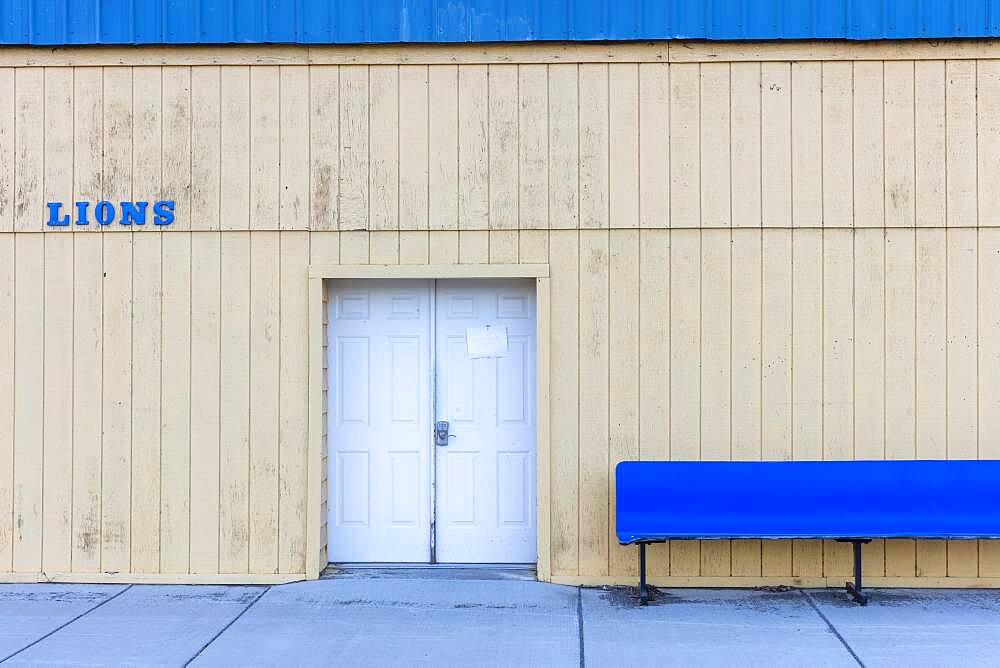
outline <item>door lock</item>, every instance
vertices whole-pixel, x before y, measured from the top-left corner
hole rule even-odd
[[[454,438],[455,436],[449,434],[450,423],[447,421],[436,421],[434,427],[434,441],[436,446],[447,446],[449,442],[449,438]]]

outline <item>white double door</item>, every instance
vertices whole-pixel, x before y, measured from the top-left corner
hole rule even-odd
[[[328,382],[329,386],[328,555],[331,562],[527,563],[536,561],[535,483],[535,299],[533,282],[510,280],[358,280],[334,280],[329,300]],[[435,440],[435,422],[448,421],[448,433]]]

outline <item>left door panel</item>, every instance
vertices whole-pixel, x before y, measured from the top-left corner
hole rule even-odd
[[[335,562],[430,562],[430,485],[431,457],[430,388],[431,282],[416,280],[333,280],[329,302],[328,381],[330,447],[328,467],[329,513],[329,560]]]

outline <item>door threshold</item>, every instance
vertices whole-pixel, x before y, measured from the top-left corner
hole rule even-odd
[[[384,569],[402,568],[409,569],[483,569],[506,570],[535,570],[535,564],[529,563],[500,564],[490,563],[436,563],[414,562],[350,562],[332,563],[328,566],[340,568],[361,569],[367,568]]]
[[[389,578],[406,579],[450,579],[473,580],[514,580],[533,581],[537,579],[535,564],[489,564],[467,563],[458,564],[402,563],[392,562],[382,563],[367,562],[363,563],[330,563],[322,573],[320,578],[351,577],[381,579]]]

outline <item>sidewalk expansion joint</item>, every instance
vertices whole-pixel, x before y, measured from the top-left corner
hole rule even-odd
[[[135,584],[130,584],[111,596],[106,598],[100,602],[40,637],[18,650],[0,659],[0,663],[4,663],[39,643],[78,620],[120,596],[132,588]]]
[[[585,668],[585,661],[584,626],[582,603],[582,586],[577,586],[577,610],[578,632],[578,641],[579,663],[580,668]]]
[[[183,664],[185,667],[189,665],[194,661],[213,643],[263,597],[272,587],[268,585],[241,611],[231,620],[226,624],[211,638],[207,642],[201,646],[195,654]]]
[[[799,591],[806,599],[814,610],[825,623],[832,634],[837,638],[858,664],[864,668],[865,665],[859,657],[832,623],[820,609],[813,598],[807,591],[800,589]]]

